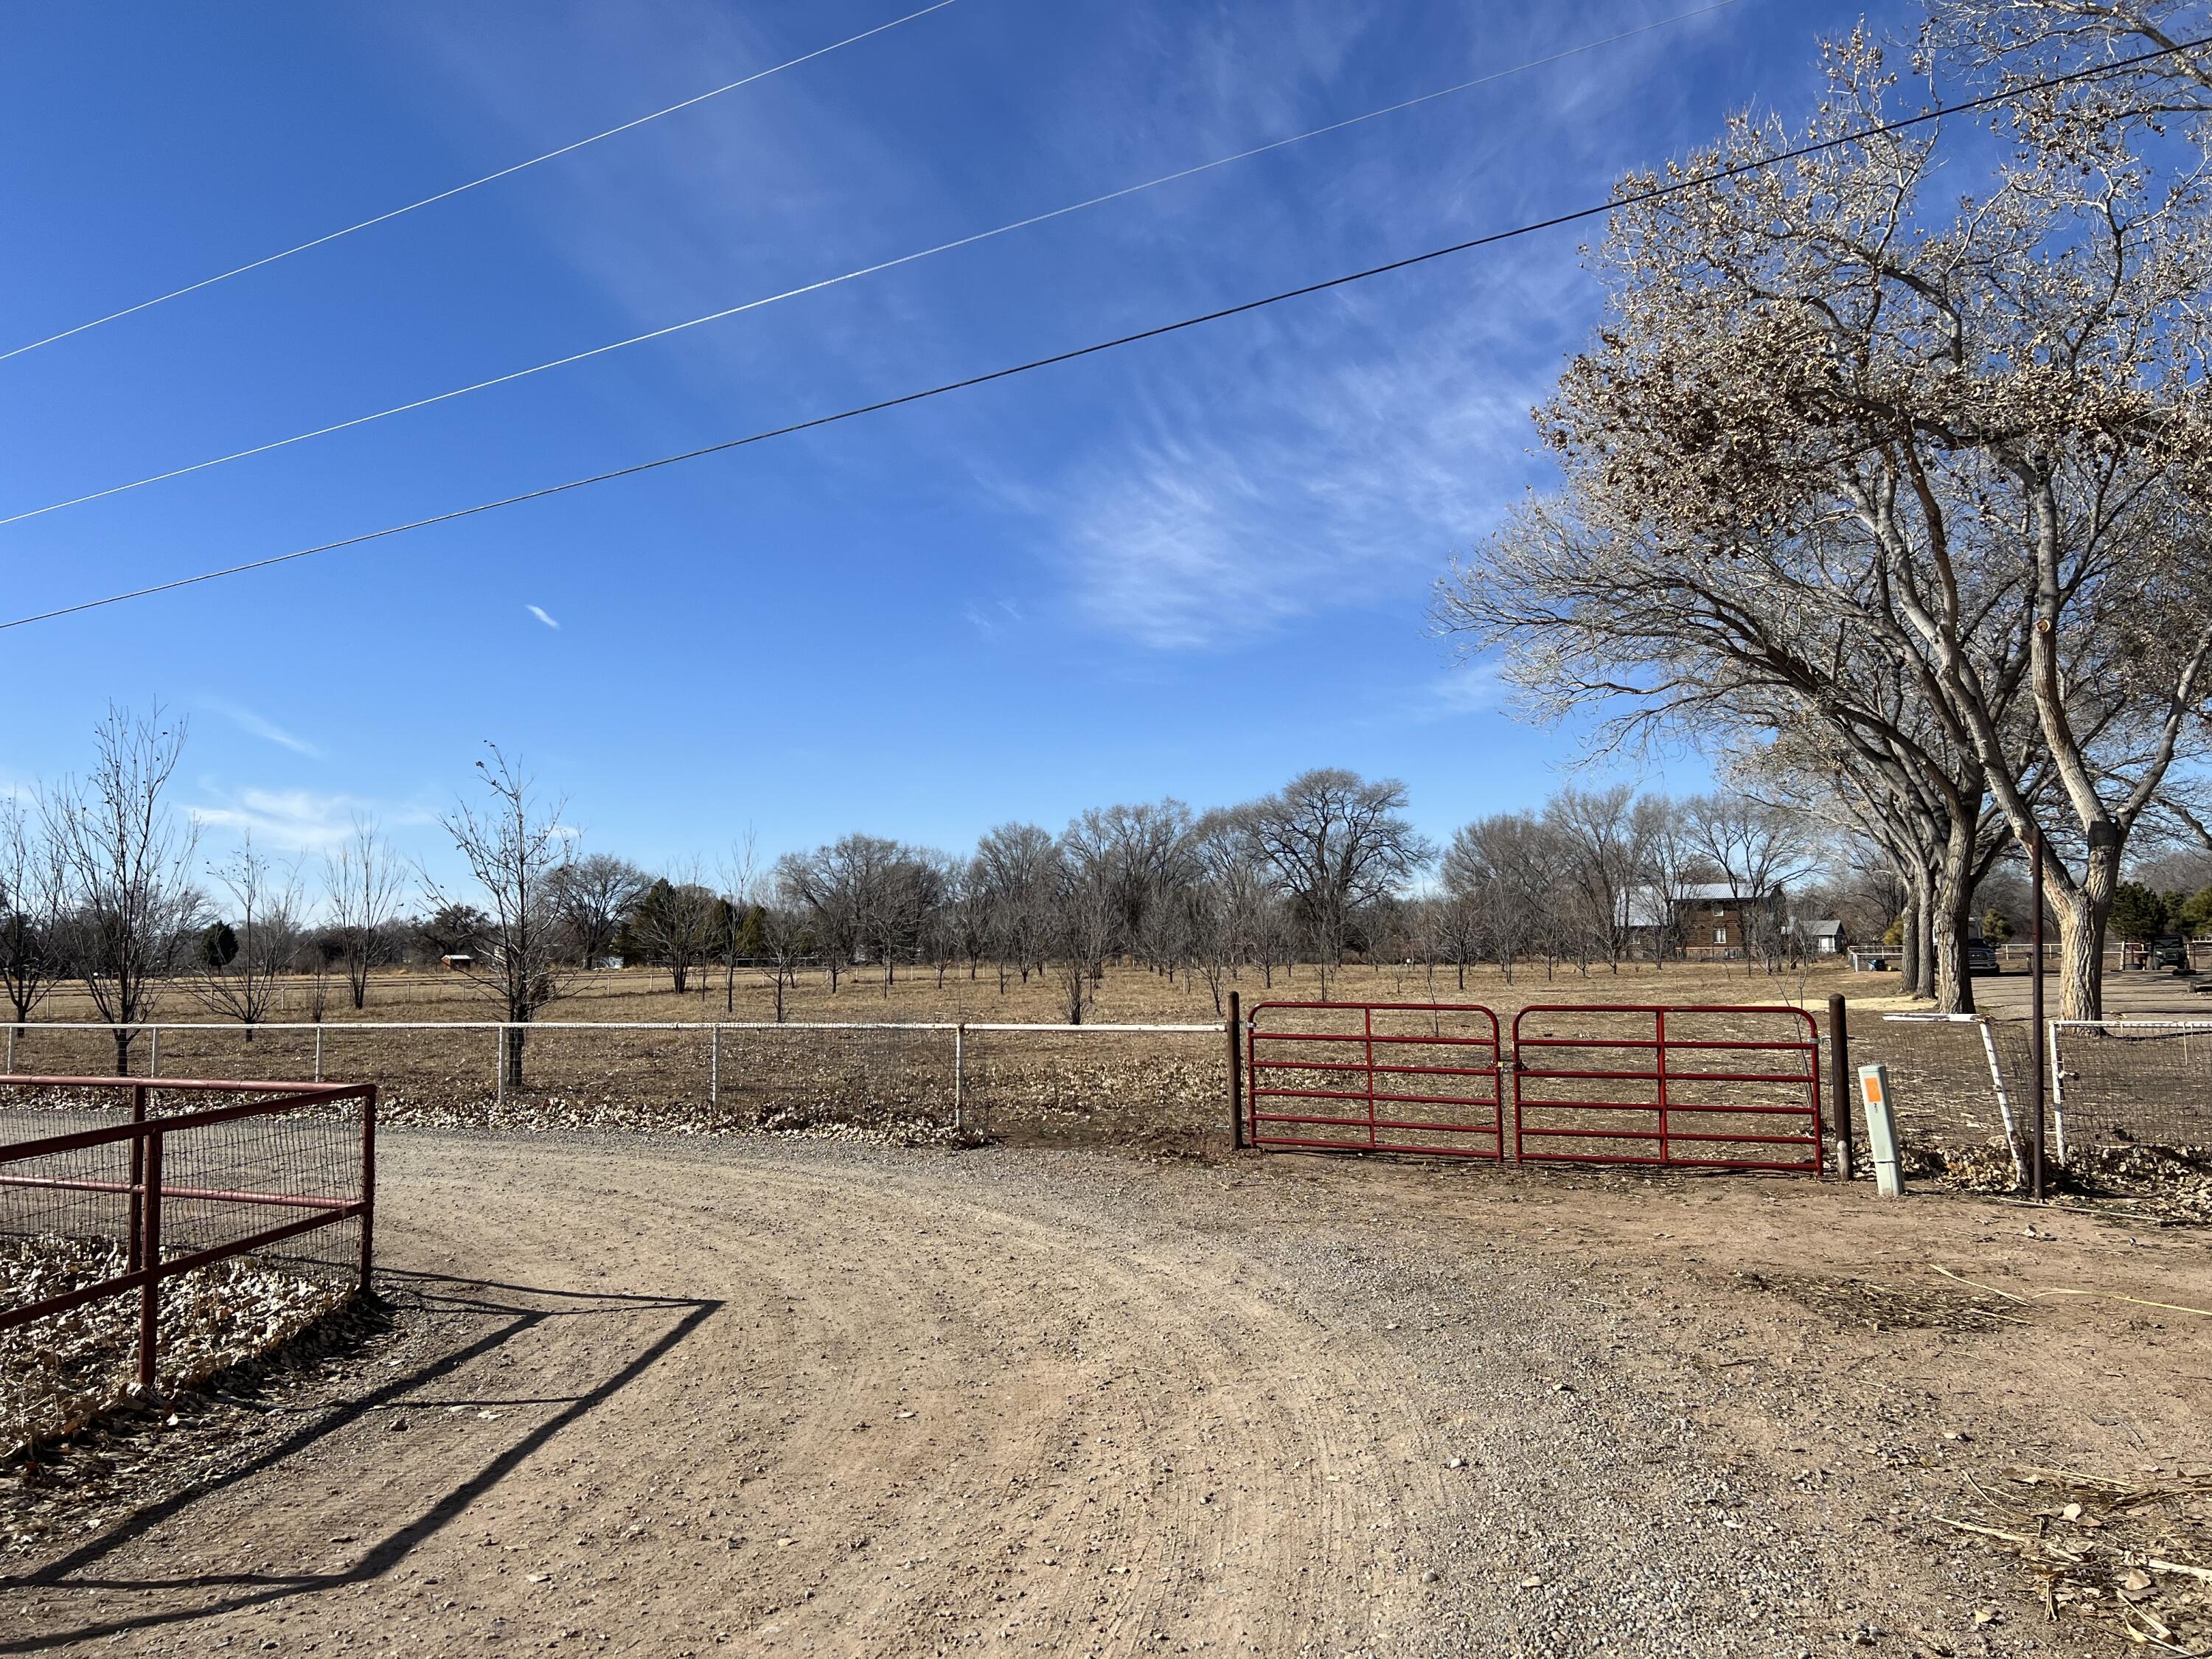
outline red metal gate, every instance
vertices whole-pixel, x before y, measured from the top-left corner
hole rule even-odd
[[[1514,1142],[1516,1160],[1628,1164],[1820,1173],[1822,1148],[1817,1027],[1809,1012],[1787,1006],[1692,1007],[1681,1006],[1551,1005],[1529,1006],[1514,1018]]]
[[[1504,1151],[1498,1021],[1491,1011],[1477,1004],[1283,1002],[1255,1004],[1247,1022],[1248,1140],[1252,1146],[1414,1152],[1500,1160]]]

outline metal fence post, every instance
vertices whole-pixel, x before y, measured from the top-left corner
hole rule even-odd
[[[2039,1202],[2045,1198],[2045,1031],[2044,927],[2045,852],[2042,831],[2039,825],[2031,836],[2031,945],[2030,1018],[2032,1047],[2033,1051],[2033,1080],[2031,1198]]]
[[[9,1075],[15,1074],[17,1036],[19,1028],[11,1024],[9,1028],[7,1040],[7,1059],[6,1070]]]
[[[717,1024],[710,1026],[709,1103],[711,1115],[719,1120],[719,1081],[720,1025]]]
[[[964,1133],[964,1044],[965,1022],[956,1024],[954,1030],[954,1127],[956,1133]]]
[[[507,1042],[507,1026],[502,1023],[495,1028],[495,1104],[503,1105],[507,1065],[506,1046]]]
[[[147,1275],[141,1287],[137,1377],[141,1389],[151,1391],[155,1384],[160,1291],[163,1134],[157,1128],[142,1139],[144,1149],[145,1190],[143,1256],[143,1269]]]
[[[361,1154],[362,1158],[361,1198],[363,1207],[360,1218],[359,1251],[359,1292],[366,1297],[372,1292],[373,1245],[374,1206],[376,1086],[368,1085],[361,1103],[362,1118]]]
[[[142,1137],[132,1138],[129,1170],[130,1190],[127,1206],[126,1271],[136,1272],[141,1267],[143,1243],[143,1202],[146,1140]],[[131,1121],[134,1126],[146,1122],[149,1091],[143,1085],[131,1086]]]
[[[1855,1176],[1850,1103],[1852,1074],[1849,1065],[1849,1040],[1846,1000],[1843,994],[1833,994],[1828,1000],[1830,1044],[1829,1091],[1834,1107],[1837,1138],[1837,1168],[1839,1179],[1849,1182]]]
[[[313,1080],[319,1084],[323,1081],[324,1071],[324,1030],[319,1024],[314,1033]]]
[[[157,1078],[160,1074],[160,1050],[161,1028],[157,1025],[149,1028],[149,1042],[148,1065],[148,1076]]]
[[[1228,1014],[1226,1028],[1229,1088],[1233,1150],[1244,1150],[1245,1143],[1243,1106],[1241,995],[1233,989],[1228,993]]]

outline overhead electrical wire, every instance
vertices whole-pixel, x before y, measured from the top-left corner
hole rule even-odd
[[[1558,228],[1756,172],[2070,84],[2109,76],[2154,60],[2212,46],[2211,34],[2081,70],[1994,92],[1702,173],[1692,173],[1587,206],[1170,322],[900,395],[365,532],[0,622],[3,631],[281,565],[858,418],[1085,358],[1550,229]]]
[[[1,527],[355,428],[659,339],[993,240],[1429,103],[1740,3],[1741,0],[1713,0],[1696,9],[1302,132],[909,252],[664,326],[351,418],[1,517]]]
[[[665,107],[404,205],[0,353],[0,362],[175,300],[465,193],[804,64],[957,3],[957,0],[934,0],[934,3]]]

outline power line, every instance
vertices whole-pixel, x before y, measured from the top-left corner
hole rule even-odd
[[[2212,34],[2086,69],[2004,89],[1699,173],[1611,198],[1606,201],[1223,307],[907,393],[339,539],[1,622],[2,631],[272,567],[701,459],[917,403],[1104,353],[1538,233],[1563,227],[1878,137],[2210,46]]]
[[[1,527],[357,428],[662,338],[1003,236],[1493,82],[1739,3],[1739,0],[1712,0],[1694,9],[1299,133],[958,238],[667,325],[355,417],[2,517]]]
[[[422,198],[1,353],[0,362],[189,295],[460,195],[817,59],[954,4],[957,0],[935,0],[933,4],[640,117]]]

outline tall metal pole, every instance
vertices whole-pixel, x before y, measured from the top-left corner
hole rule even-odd
[[[1226,1030],[1230,1108],[1231,1114],[1232,1150],[1243,1150],[1245,1144],[1243,1107],[1241,995],[1233,989],[1228,994]]]
[[[373,1293],[374,1231],[375,1191],[375,1140],[377,1093],[374,1085],[370,1085],[361,1101],[361,1200],[363,1206],[360,1219],[358,1274],[358,1290],[364,1297]]]
[[[1837,1138],[1837,1169],[1839,1179],[1848,1182],[1854,1176],[1850,1098],[1852,1073],[1850,1064],[1846,1000],[1843,994],[1832,994],[1828,1001],[1830,1043],[1829,1091],[1832,1103]]]
[[[144,1148],[145,1199],[143,1211],[143,1237],[140,1255],[145,1278],[141,1287],[136,1378],[142,1390],[152,1391],[157,1382],[156,1354],[161,1293],[162,1165],[163,1136],[158,1130],[138,1139]]]
[[[2032,1124],[2031,1196],[2040,1202],[2045,1197],[2045,1106],[2046,1090],[2044,928],[2043,925],[2045,852],[2043,833],[2039,825],[2031,836],[2031,944],[2030,1019],[2033,1054],[2032,1076],[2033,1104]]]

